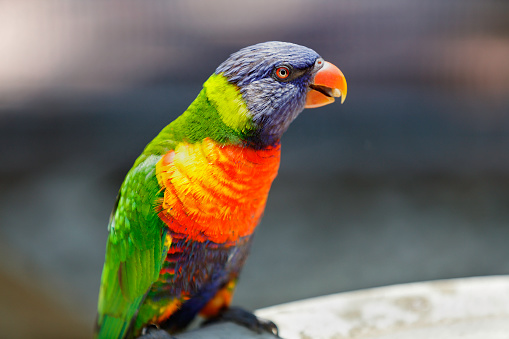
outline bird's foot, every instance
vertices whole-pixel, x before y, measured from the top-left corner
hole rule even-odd
[[[274,335],[274,336],[279,337],[278,333],[278,329],[274,322],[267,320],[259,318],[251,312],[250,312],[239,307],[230,307],[223,310],[215,317],[206,320],[203,324],[204,326],[215,323],[222,322],[233,322],[239,325],[247,328],[253,331],[258,333],[267,332]]]
[[[143,328],[141,336],[136,339],[177,339],[164,330],[160,329],[155,325],[150,325],[144,328]]]

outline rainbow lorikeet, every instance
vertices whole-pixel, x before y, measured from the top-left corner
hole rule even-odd
[[[171,332],[184,328],[197,314],[212,317],[229,306],[238,276],[247,256],[253,233],[262,216],[271,184],[277,174],[280,160],[280,139],[290,124],[304,108],[318,107],[331,103],[338,96],[343,103],[347,93],[346,79],[337,67],[325,61],[314,50],[294,44],[281,42],[266,42],[247,47],[231,55],[204,84],[202,90],[184,113],[164,128],[156,138],[147,145],[124,180],[108,226],[109,233],[99,295],[96,338],[122,338],[138,336],[146,326],[154,324]]]

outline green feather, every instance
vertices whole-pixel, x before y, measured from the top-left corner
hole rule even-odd
[[[168,249],[164,244],[167,229],[157,214],[156,208],[165,193],[160,188],[155,175],[155,166],[164,154],[173,149],[181,142],[193,143],[209,138],[221,143],[239,144],[251,131],[252,125],[247,108],[237,87],[228,83],[223,75],[212,75],[205,83],[202,90],[190,106],[180,117],[164,128],[154,140],[148,144],[127,175],[121,187],[116,205],[108,226],[109,234],[99,296],[97,327],[96,337],[101,338],[122,338],[131,333],[130,327],[134,327],[134,333],[152,316],[154,305],[147,305],[140,309],[146,294],[153,283],[157,280]],[[132,324],[139,311],[137,325]]]
[[[207,96],[219,114],[223,123],[241,135],[254,127],[246,104],[237,86],[230,84],[224,76],[213,74],[204,85]]]
[[[224,76],[214,74],[204,83],[203,88],[197,97],[184,113],[162,130],[159,134],[146,148],[135,164],[135,166],[147,156],[152,155],[162,155],[171,150],[180,142],[184,141],[190,143],[200,142],[205,138],[209,138],[220,143],[239,144],[250,134],[254,128],[245,103],[236,85],[229,84]]]
[[[106,251],[106,258],[102,274],[98,308],[99,314],[97,324],[99,329],[98,338],[115,338],[124,336],[147,291],[158,276],[164,258],[163,254],[164,224],[157,216],[155,203],[162,195],[155,174],[155,165],[161,157],[151,156],[130,171],[121,187],[116,210],[109,224],[109,235]],[[142,214],[138,212],[137,206],[147,206],[151,213]]]

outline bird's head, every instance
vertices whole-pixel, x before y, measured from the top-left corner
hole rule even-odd
[[[314,51],[306,47],[290,43],[273,41],[258,44],[244,48],[233,54],[217,68],[215,74],[224,76],[230,84],[236,85],[247,108],[247,113],[249,117],[249,142],[259,146],[267,146],[278,142],[290,124],[304,108],[310,108],[319,107],[334,102],[334,97],[341,97],[341,103],[345,100],[347,92],[347,86],[345,78],[341,71],[334,65],[324,60]]]

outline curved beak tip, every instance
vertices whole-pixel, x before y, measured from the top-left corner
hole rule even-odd
[[[339,91],[340,93],[341,94],[337,97],[341,97],[341,104],[343,104],[346,99],[346,90],[343,92]]]
[[[343,104],[346,98],[346,91],[343,92],[343,91],[337,88],[333,88],[331,91],[332,96],[334,97],[341,98],[341,104]],[[345,88],[346,90],[346,87]]]

